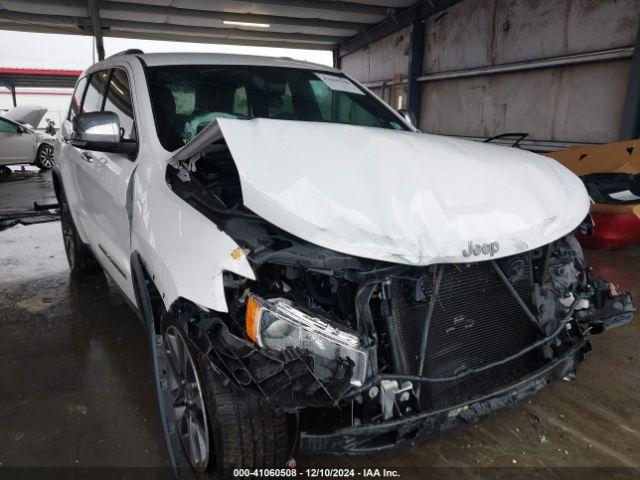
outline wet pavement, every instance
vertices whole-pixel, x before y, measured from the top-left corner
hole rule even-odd
[[[6,211],[25,210],[33,209],[34,203],[42,205],[53,204],[57,203],[53,190],[52,177],[51,171],[42,171],[36,167],[28,165],[21,166],[12,166],[12,175],[0,176],[0,212]]]
[[[57,205],[57,200],[54,194],[51,171],[42,171],[38,168],[30,165],[22,165],[20,166],[10,166],[11,173],[7,175],[0,173],[0,231],[18,224],[31,224],[59,220],[58,208],[47,208]]]
[[[17,226],[0,233],[0,394],[0,463],[5,467],[67,466],[88,467],[163,466],[166,462],[161,431],[155,403],[143,327],[119,293],[100,275],[79,281],[70,279],[62,244],[59,222],[28,226]]]
[[[73,467],[79,469],[101,467],[163,467],[167,466],[142,325],[117,291],[101,274],[81,281],[70,279],[61,239],[59,222],[27,226],[15,226],[0,233],[0,477],[5,467]],[[600,478],[615,473],[619,478],[640,477],[640,325],[639,321],[592,338],[593,354],[580,368],[576,380],[557,384],[514,409],[491,416],[478,425],[456,430],[396,458],[331,456],[297,458],[299,467],[409,467],[400,478],[421,478],[427,468],[435,468],[439,478],[506,478],[515,474],[544,478]],[[614,279],[640,299],[640,247],[619,251],[587,251],[587,257],[601,277]],[[167,476],[167,470],[155,470],[159,476]]]

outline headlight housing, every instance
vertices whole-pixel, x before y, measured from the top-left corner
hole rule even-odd
[[[326,319],[310,315],[294,307],[290,301],[282,298],[264,299],[251,294],[247,299],[246,318],[246,327],[248,336],[257,344],[262,347],[275,350],[283,350],[289,347],[296,347],[308,350],[316,360],[316,366],[317,370],[327,369],[338,358],[349,358],[354,364],[351,384],[358,386],[362,385],[367,375],[368,354],[366,349],[361,345],[357,334]]]

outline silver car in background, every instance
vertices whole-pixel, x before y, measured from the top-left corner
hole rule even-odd
[[[36,130],[30,125],[37,125],[46,112],[46,108],[35,106],[20,106],[0,116],[0,168],[8,165],[21,164],[33,164],[42,169],[49,169],[53,166],[54,136]]]

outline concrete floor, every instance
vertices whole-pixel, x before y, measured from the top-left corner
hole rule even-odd
[[[55,220],[59,218],[57,209],[43,209],[42,207],[58,204],[54,192],[51,171],[41,171],[37,167],[29,165],[11,166],[12,171],[11,175],[0,175],[0,231],[16,224],[31,224]],[[35,210],[36,203],[40,208]]]
[[[165,451],[156,408],[143,328],[117,291],[101,276],[77,282],[70,279],[62,245],[59,221],[37,225],[13,227],[0,233],[0,465],[4,467],[159,467],[158,475],[167,476]],[[601,478],[606,474],[616,474],[619,478],[640,477],[640,352],[640,323],[636,322],[592,338],[593,354],[581,367],[576,380],[555,385],[515,409],[492,416],[476,426],[457,430],[397,458],[383,460],[366,457],[298,457],[299,467],[411,467],[402,471],[402,478],[422,478],[427,467],[450,478],[502,477],[518,473],[540,478]],[[614,279],[640,299],[640,247],[621,251],[587,251],[587,256],[597,272],[607,278]]]
[[[57,203],[53,189],[51,171],[41,171],[36,167],[30,165],[12,166],[13,174],[7,177],[0,176],[0,212],[7,211],[15,211],[32,209],[35,201],[40,205],[53,204]]]

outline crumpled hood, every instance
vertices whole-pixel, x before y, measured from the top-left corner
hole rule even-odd
[[[22,105],[12,109],[4,114],[4,117],[15,121],[22,124],[29,125],[34,128],[37,128],[47,111],[47,108],[39,105]]]
[[[574,230],[588,213],[589,198],[580,179],[554,160],[522,150],[427,134],[347,125],[262,119],[246,120],[219,119],[218,123],[239,171],[245,205],[266,220],[298,237],[326,248],[362,257],[412,265],[475,261],[506,256],[544,245]]]

